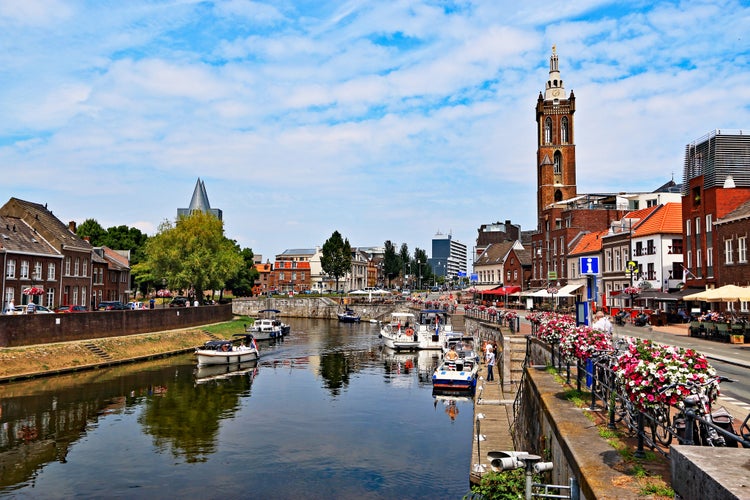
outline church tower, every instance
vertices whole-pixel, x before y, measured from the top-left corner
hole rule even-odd
[[[555,46],[553,46],[548,81],[543,95],[540,91],[536,107],[537,137],[538,148],[537,153],[537,208],[538,224],[537,231],[544,231],[543,215],[546,207],[552,203],[576,197],[576,168],[574,134],[575,97],[573,91],[567,97],[560,74]]]

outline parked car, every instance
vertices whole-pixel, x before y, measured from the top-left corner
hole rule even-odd
[[[127,305],[129,309],[136,310],[146,309],[149,307],[143,302],[136,301],[132,301],[127,304]]]
[[[76,305],[61,305],[54,309],[54,313],[76,313],[87,312],[87,310],[84,306]]]
[[[169,303],[169,307],[186,307],[189,299],[186,297],[177,296]]]
[[[97,307],[97,311],[125,310],[130,310],[129,306],[126,305],[121,302],[117,301],[101,301]]]
[[[35,309],[35,313],[39,313],[46,314],[53,313],[53,311],[46,307],[41,305],[36,305]],[[27,314],[27,305],[19,305],[14,307],[14,314]]]

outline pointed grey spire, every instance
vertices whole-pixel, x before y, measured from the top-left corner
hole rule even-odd
[[[197,211],[214,214],[221,221],[223,217],[223,212],[219,209],[212,209],[209,202],[204,182],[198,177],[192,196],[189,207],[178,209],[178,217],[183,216],[188,216]]]
[[[211,207],[208,198],[204,183],[198,178],[191,200],[189,207],[189,210],[194,211],[198,211],[209,212]]]

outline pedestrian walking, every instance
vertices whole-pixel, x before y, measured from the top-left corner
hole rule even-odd
[[[493,371],[495,363],[495,354],[492,350],[488,350],[486,355],[487,373],[486,381],[489,382],[494,381],[494,375]]]

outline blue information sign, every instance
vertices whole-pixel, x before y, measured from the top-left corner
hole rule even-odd
[[[580,272],[585,275],[588,274],[599,274],[599,257],[580,257],[579,260]]]

